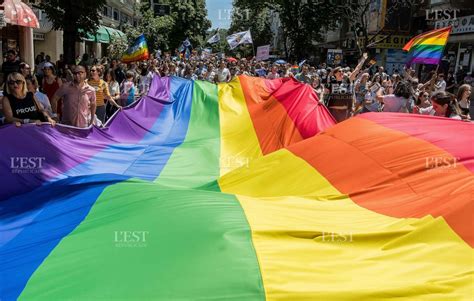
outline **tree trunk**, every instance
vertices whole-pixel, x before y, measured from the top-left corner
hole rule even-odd
[[[66,64],[71,64],[75,65],[76,54],[75,51],[75,44],[78,39],[78,29],[76,25],[76,21],[72,13],[66,10],[64,17],[63,28],[63,47],[64,59]]]
[[[63,44],[64,59],[66,64],[75,64],[76,53],[75,52],[75,45],[76,39],[74,33],[65,29],[64,33]]]

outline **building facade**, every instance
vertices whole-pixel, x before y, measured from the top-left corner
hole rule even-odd
[[[463,1],[455,1],[431,0],[430,7],[426,14],[427,21],[430,27],[435,28],[440,28],[448,26],[452,26],[451,33],[445,51],[445,57],[443,60],[443,68],[452,72],[467,73],[473,73],[474,69],[473,49],[474,43],[474,4],[471,0],[468,4]]]
[[[21,60],[27,63],[31,66],[35,66],[35,58],[38,54],[43,53],[50,56],[53,62],[57,61],[63,52],[63,31],[59,31],[53,30],[52,24],[48,19],[46,14],[38,7],[42,0],[20,0],[28,5],[36,16],[39,22],[39,28],[34,28],[16,25],[5,22],[5,10],[12,7],[11,3],[0,0],[0,47],[3,57],[9,49],[16,50]],[[140,18],[138,11],[139,0],[107,0],[106,4],[100,13],[101,15],[100,26],[96,34],[88,34],[83,40],[76,43],[76,54],[81,57],[85,52],[96,58],[100,58],[106,55],[108,44],[112,42],[114,37],[125,35],[122,31],[126,24],[132,25],[136,25]]]

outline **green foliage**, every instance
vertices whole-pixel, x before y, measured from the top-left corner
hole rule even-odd
[[[170,49],[172,50],[178,48],[187,37],[195,48],[205,45],[205,39],[207,30],[211,27],[211,23],[207,18],[207,12],[205,0],[161,0],[160,4],[169,4],[171,9],[171,18],[174,22],[168,32],[168,35],[166,39],[166,49]],[[145,1],[143,7],[146,11],[150,6],[149,1]]]
[[[305,1],[297,0],[234,0],[234,10],[237,10],[232,21],[230,32],[234,32],[250,28],[254,39],[255,46],[268,44],[272,41],[271,24],[271,16],[278,15],[281,25],[281,30],[288,58],[295,58],[299,59],[306,58],[317,50],[313,43],[323,39],[322,33],[336,24],[335,14],[332,0],[309,0]],[[246,10],[249,11],[247,20],[241,17]]]
[[[179,47],[186,38],[189,38],[194,48],[204,46],[206,41],[206,31],[210,28],[211,24],[207,17],[207,12],[205,4],[205,0],[181,0],[177,1],[163,0],[159,3],[170,5],[171,13],[169,16],[154,17],[153,12],[151,8],[150,1],[142,1],[138,9],[141,12],[142,18],[137,27],[125,26],[124,30],[127,35],[130,43],[139,35],[144,33],[149,47],[153,52],[159,48],[163,50],[173,50]]]
[[[108,44],[107,49],[108,55],[110,59],[120,59],[125,51],[127,50],[129,44],[126,36],[113,36],[110,43]]]
[[[78,1],[56,0],[50,0],[48,1],[41,1],[40,6],[46,13],[48,18],[53,23],[53,29],[66,31],[73,30],[77,37],[84,37],[88,33],[95,33],[99,27],[100,15],[100,11],[106,3],[106,0],[84,0]],[[84,30],[79,33],[78,29]]]
[[[230,51],[229,46],[225,39],[228,34],[229,31],[226,29],[219,29],[219,31],[220,41],[211,45],[210,44],[206,44],[207,40],[217,32],[215,30],[209,31],[209,33],[206,37],[204,41],[204,43],[202,47],[205,48],[207,47],[212,48],[214,53],[220,52],[227,53]]]
[[[41,1],[40,8],[46,12],[48,19],[52,22],[54,30],[64,30],[64,36],[63,44],[64,52],[64,57],[66,62],[71,64],[75,62],[75,42],[79,40],[80,37],[84,37],[88,33],[95,33],[99,27],[100,15],[100,11],[106,3],[106,0],[83,0],[79,1],[59,0],[49,0],[47,1]],[[80,33],[79,29],[83,29]]]
[[[137,26],[132,26],[128,24],[124,26],[124,32],[126,33],[129,44],[132,44],[137,37],[144,32],[147,44],[151,52],[153,52],[160,48],[161,49],[169,49],[169,37],[171,29],[174,25],[174,21],[172,17],[168,16],[154,17],[152,10],[142,10],[142,16]]]
[[[265,1],[246,1],[238,0],[234,2],[231,26],[229,29],[229,33],[234,33],[248,30],[250,29],[255,48],[259,46],[271,44],[272,40],[272,34],[270,26],[270,8],[265,5]],[[243,56],[248,56],[253,54],[252,45],[242,45],[233,50],[234,55],[240,54]]]

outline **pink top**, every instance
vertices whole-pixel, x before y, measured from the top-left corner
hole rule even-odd
[[[69,125],[83,128],[88,126],[91,119],[91,114],[90,105],[96,103],[96,94],[94,88],[86,83],[80,88],[76,87],[73,83],[68,83],[61,86],[55,94],[59,97],[63,97],[63,102],[62,123]]]

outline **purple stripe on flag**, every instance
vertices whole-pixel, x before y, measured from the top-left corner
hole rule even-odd
[[[170,95],[170,78],[162,78],[155,76],[149,94],[140,101],[131,107],[118,112],[106,128],[95,127],[83,129],[59,126],[53,128],[48,125],[39,126],[33,125],[25,125],[19,128],[12,125],[8,125],[0,128],[0,138],[3,142],[2,147],[2,158],[0,158],[0,174],[4,175],[0,191],[0,201],[17,194],[25,193],[66,172],[72,168],[89,160],[96,154],[110,145],[119,143],[132,144],[141,140],[153,125],[159,116],[163,108],[163,104],[168,102]]]
[[[431,64],[435,65],[439,64],[440,58],[432,58],[414,57],[416,58],[412,58],[408,63],[408,65],[415,64],[413,63],[426,64]]]

